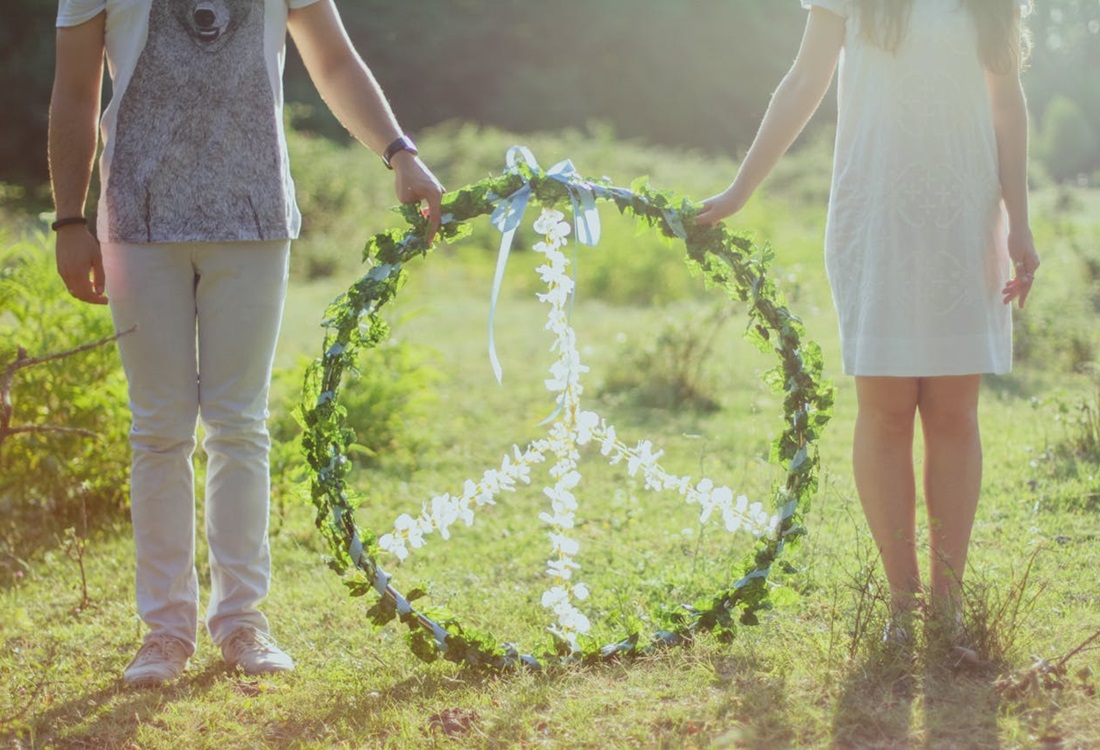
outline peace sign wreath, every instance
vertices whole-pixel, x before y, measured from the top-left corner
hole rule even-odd
[[[817,488],[818,458],[816,443],[831,415],[833,388],[823,380],[820,347],[805,339],[802,323],[790,312],[767,272],[772,252],[721,226],[705,227],[692,221],[698,206],[638,182],[629,189],[581,178],[567,161],[543,172],[527,149],[509,150],[507,171],[444,196],[439,238],[452,241],[471,234],[468,221],[487,214],[504,234],[493,295],[493,308],[512,238],[530,200],[545,209],[534,227],[545,238],[534,249],[545,254],[546,264],[539,269],[549,291],[539,299],[551,304],[550,323],[559,359],[546,386],[557,395],[558,407],[549,437],[504,457],[500,470],[487,470],[481,482],[467,481],[463,493],[434,497],[417,520],[404,514],[382,538],[353,521],[359,497],[349,485],[349,450],[356,438],[339,403],[340,388],[360,349],[374,347],[387,338],[388,329],[378,312],[398,294],[409,261],[428,254],[427,221],[414,206],[400,209],[409,227],[380,233],[369,240],[362,254],[369,270],[325,310],[323,354],[307,368],[299,411],[317,526],[331,547],[330,564],[354,597],[374,592],[379,598],[366,615],[378,627],[396,618],[406,625],[412,652],[427,662],[437,658],[495,670],[618,659],[688,642],[697,633],[709,631],[724,639],[732,638],[738,625],[757,625],[759,612],[769,606],[768,574],[784,550],[804,535],[803,517]],[[686,247],[686,262],[734,299],[748,304],[747,338],[764,352],[773,352],[780,362],[763,379],[783,400],[783,426],[772,444],[769,461],[785,469],[785,478],[773,486],[773,516],[705,479],[695,483],[663,473],[648,440],[630,448],[617,439],[613,427],[578,405],[580,363],[562,310],[572,288],[560,249],[571,230],[579,242],[595,245],[600,231],[595,201],[607,201]],[[571,582],[576,543],[567,537],[575,502],[570,490],[579,478],[574,466],[580,448],[589,443],[600,444],[602,453],[642,477],[649,488],[677,490],[702,507],[701,521],[718,509],[728,528],[749,527],[757,535],[756,548],[735,567],[728,585],[689,604],[664,608],[653,617],[667,628],[653,633],[630,632],[605,645],[583,637],[588,621],[573,604],[587,596],[585,585]],[[434,530],[447,537],[449,525],[460,519],[472,523],[472,508],[528,479],[529,465],[545,460],[549,454],[558,461],[549,469],[555,485],[546,489],[554,512],[539,516],[550,525],[554,555],[548,566],[555,585],[543,595],[543,605],[558,614],[550,650],[535,657],[463,624],[455,615],[433,607],[412,605],[424,592],[400,593],[376,559],[383,548],[402,558]],[[570,226],[557,208],[572,209],[575,223]]]

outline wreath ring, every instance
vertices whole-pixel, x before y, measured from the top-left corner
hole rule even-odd
[[[439,238],[452,241],[470,234],[469,220],[497,212],[502,204],[519,193],[546,208],[573,207],[576,216],[578,191],[590,200],[612,201],[621,213],[643,220],[667,238],[683,240],[688,264],[701,270],[706,280],[748,306],[747,338],[761,350],[775,354],[780,362],[763,379],[783,400],[783,429],[773,441],[769,461],[785,468],[785,478],[772,487],[778,522],[734,569],[733,582],[691,604],[664,611],[660,618],[668,628],[651,634],[631,632],[608,644],[578,651],[558,639],[552,651],[536,657],[466,626],[454,615],[412,605],[424,592],[401,593],[377,562],[378,539],[372,531],[358,527],[353,519],[358,497],[349,484],[349,449],[356,437],[338,400],[341,385],[359,350],[374,347],[387,338],[388,330],[378,311],[395,298],[404,276],[406,263],[429,252],[427,220],[414,205],[399,209],[409,227],[380,233],[367,241],[362,258],[371,268],[326,308],[323,354],[307,368],[298,415],[304,429],[302,448],[311,471],[310,496],[316,510],[316,524],[330,547],[329,566],[340,574],[353,597],[375,592],[379,600],[366,613],[377,626],[398,618],[408,627],[410,647],[425,662],[442,658],[474,667],[503,670],[515,667],[603,661],[645,654],[662,647],[688,643],[696,633],[711,631],[723,640],[732,638],[738,625],[757,625],[759,612],[770,605],[767,576],[785,549],[805,535],[803,520],[816,490],[819,461],[816,443],[831,415],[834,388],[823,380],[821,349],[806,337],[801,321],[791,313],[767,271],[773,253],[723,226],[706,227],[693,221],[698,205],[651,188],[641,180],[628,189],[614,186],[607,180],[591,181],[555,168],[545,173],[532,159],[513,161],[510,151],[508,171],[443,196]]]

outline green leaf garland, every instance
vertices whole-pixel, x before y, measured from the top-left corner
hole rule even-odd
[[[408,644],[415,655],[428,662],[437,658],[493,670],[571,663],[618,660],[689,642],[696,633],[709,631],[728,641],[740,626],[758,624],[759,612],[771,606],[767,576],[782,553],[805,534],[803,520],[817,487],[819,462],[816,444],[831,415],[834,389],[822,379],[822,356],[818,345],[804,339],[803,323],[786,308],[783,297],[767,274],[772,252],[721,226],[707,227],[693,221],[699,207],[688,200],[655,190],[643,178],[626,190],[604,180],[584,182],[600,200],[612,202],[621,213],[639,218],[669,240],[683,239],[688,263],[699,268],[708,282],[748,305],[748,338],[763,352],[773,352],[779,361],[764,379],[783,400],[783,429],[773,442],[769,460],[785,470],[785,479],[773,486],[774,506],[781,520],[775,532],[759,539],[754,550],[732,569],[729,585],[688,605],[669,606],[655,616],[667,629],[644,635],[637,629],[606,645],[587,641],[579,653],[560,640],[551,652],[534,657],[463,625],[457,617],[439,608],[411,604],[425,592],[415,591],[403,597],[377,563],[376,534],[355,524],[353,516],[361,498],[350,485],[348,453],[355,439],[339,401],[341,379],[353,368],[358,350],[376,346],[390,334],[378,312],[397,295],[405,276],[405,264],[429,252],[427,219],[412,205],[400,209],[409,228],[379,233],[368,241],[362,255],[369,270],[325,310],[323,355],[312,362],[306,373],[299,413],[304,430],[302,448],[312,472],[310,496],[316,509],[316,523],[332,553],[329,565],[342,576],[351,596],[378,595],[378,601],[366,611],[369,620],[379,626],[398,618],[409,630]],[[534,204],[565,210],[572,204],[567,186],[523,162],[501,176],[488,178],[443,196],[440,240],[454,241],[470,234],[469,220],[492,213],[499,201],[529,183]]]

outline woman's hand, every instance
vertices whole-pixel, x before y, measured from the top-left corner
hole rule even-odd
[[[742,163],[733,184],[722,193],[704,201],[702,210],[696,217],[696,221],[705,225],[712,225],[740,210],[801,132],[829,88],[845,40],[846,19],[828,10],[816,6],[810,9],[800,49],[790,69],[776,90],[768,106],[759,130]]]
[[[721,193],[706,199],[702,204],[703,208],[695,217],[696,223],[711,226],[741,210],[745,204],[745,200],[737,196],[733,185]]]
[[[1035,274],[1040,264],[1039,256],[1035,248],[1034,242],[1030,229],[1022,232],[1010,232],[1008,239],[1008,251],[1013,264],[1014,276],[1006,284],[1002,291],[1004,304],[1010,304],[1017,299],[1019,307],[1023,308],[1034,281]]]

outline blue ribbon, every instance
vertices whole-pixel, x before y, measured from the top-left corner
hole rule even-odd
[[[539,174],[541,170],[532,152],[525,146],[512,146],[506,154],[507,171],[524,175],[523,185],[509,196],[502,199],[492,214],[491,222],[502,234],[493,284],[488,326],[489,358],[498,383],[502,382],[502,368],[496,352],[494,334],[494,319],[505,269],[516,232],[522,221],[532,193],[531,182],[518,166],[521,161],[533,172]],[[546,172],[545,177],[561,182],[566,188],[572,202],[574,235],[576,241],[589,246],[596,246],[600,236],[600,222],[593,186],[581,177],[570,160],[563,160]]]

